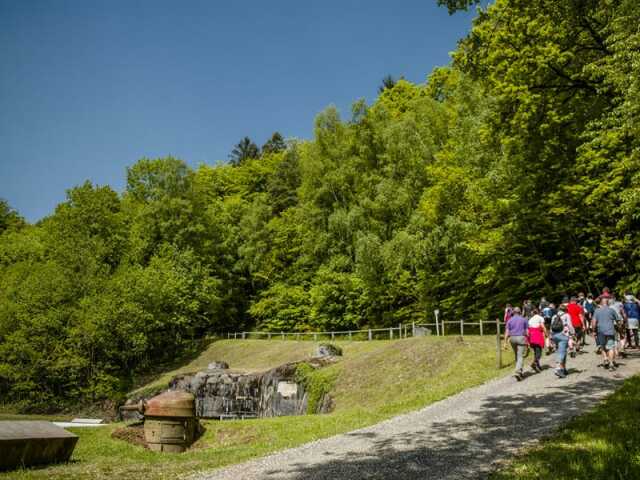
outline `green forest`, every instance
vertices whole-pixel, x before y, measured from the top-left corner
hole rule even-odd
[[[125,192],[87,182],[68,190],[66,200],[45,218],[31,225],[5,202],[0,203],[0,398],[31,411],[122,398],[138,377],[160,362],[170,361],[205,336],[252,328],[275,331],[335,330],[396,326],[399,322],[425,321],[436,307],[449,319],[494,319],[506,302],[603,288],[640,289],[640,7],[636,0],[498,0],[479,12],[467,36],[459,41],[449,65],[425,73],[424,84],[386,78],[374,103],[357,100],[346,114],[329,107],[317,116],[312,140],[285,140],[277,133],[260,148],[248,137],[239,142],[227,163],[203,164],[194,169],[178,158],[142,159],[127,169]],[[451,11],[476,7],[474,0],[437,0]]]

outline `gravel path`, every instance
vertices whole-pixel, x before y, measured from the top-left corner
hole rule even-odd
[[[625,378],[640,372],[640,355],[633,355],[624,360],[616,373],[596,367],[600,358],[592,353],[592,347],[587,347],[588,352],[568,361],[570,376],[558,380],[550,367],[539,374],[532,374],[520,383],[511,376],[495,380],[465,391],[417,411],[394,418],[367,428],[313,442],[241,464],[197,475],[198,480],[248,480],[259,479],[282,480],[349,479],[483,479],[499,462],[523,447],[557,428],[561,423],[593,406],[601,399],[615,390]],[[553,357],[544,357],[546,363],[551,366]]]

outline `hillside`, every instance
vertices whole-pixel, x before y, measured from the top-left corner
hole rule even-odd
[[[467,337],[463,342],[458,339],[430,337],[426,338],[411,338],[399,341],[350,342],[346,341],[332,342],[343,349],[343,358],[336,364],[317,372],[324,376],[336,378],[331,394],[335,401],[337,412],[352,408],[368,408],[403,409],[399,405],[418,405],[426,393],[447,384],[449,373],[456,373],[461,379],[479,374],[473,370],[492,370],[495,363],[495,340],[491,337]],[[128,396],[137,396],[165,389],[172,378],[180,373],[191,373],[205,369],[209,363],[218,360],[226,361],[232,370],[246,372],[264,371],[285,363],[303,360],[313,356],[318,344],[310,341],[220,340],[214,342],[195,359],[177,368],[164,372],[152,381],[131,392]]]
[[[89,431],[76,429],[75,433],[81,436],[71,464],[12,474],[19,479],[70,478],[80,477],[138,479],[142,471],[146,479],[175,478],[178,473],[185,475],[191,472],[238,462],[253,457],[372,424],[400,413],[416,409],[505,373],[509,369],[495,370],[495,337],[466,337],[463,342],[454,337],[428,337],[389,341],[355,342],[337,342],[343,349],[343,360],[319,371],[326,378],[335,379],[331,392],[335,400],[335,411],[326,415],[310,415],[252,420],[204,421],[206,433],[190,451],[181,455],[159,455],[110,437],[111,432],[122,425],[118,423],[102,429]],[[212,343],[197,359],[170,372],[166,372],[143,389],[154,388],[177,373],[196,370],[213,360],[225,360],[235,369],[262,370],[289,361],[306,358],[317,346],[312,342],[241,340],[223,340]],[[10,478],[0,473],[0,479]]]

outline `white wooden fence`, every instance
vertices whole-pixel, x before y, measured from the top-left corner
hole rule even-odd
[[[455,321],[445,321],[441,320],[431,323],[400,324],[396,327],[358,330],[312,332],[293,332],[253,331],[231,332],[227,333],[227,339],[251,339],[310,340],[316,341],[321,340],[360,340],[371,341],[375,339],[392,339],[407,338],[416,335],[416,328],[423,327],[429,328],[432,334],[439,336],[450,334],[458,334],[463,337],[465,333],[465,327],[478,327],[480,336],[485,335],[487,327],[493,331],[495,323],[481,320],[477,322],[467,322],[463,320]]]

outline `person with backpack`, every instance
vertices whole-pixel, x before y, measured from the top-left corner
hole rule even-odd
[[[539,313],[539,309],[535,308],[533,310],[533,315],[528,322],[528,342],[534,353],[534,359],[530,367],[536,372],[541,372],[542,370],[540,362],[542,354],[542,351],[545,345],[545,340],[547,336],[547,332],[545,327],[544,318]]]
[[[616,357],[626,357],[625,347],[626,341],[626,315],[623,307],[623,303],[618,300],[614,294],[611,294],[609,301],[609,305],[613,310],[616,316],[615,331],[615,353]]]
[[[558,311],[553,317],[551,321],[551,337],[553,342],[556,346],[557,356],[557,363],[555,373],[559,378],[565,378],[568,373],[566,366],[567,351],[568,349],[570,339],[575,333],[570,317],[566,312],[566,305],[562,304],[558,309]]]
[[[520,381],[524,378],[523,371],[524,356],[527,348],[528,324],[528,320],[521,315],[521,311],[519,307],[515,307],[513,310],[513,315],[507,322],[505,334],[505,341],[508,340],[512,347],[516,358],[515,376],[516,380]]]
[[[592,330],[597,333],[597,343],[602,350],[603,366],[608,369],[614,369],[618,366],[615,361],[616,357],[616,328],[617,316],[615,312],[609,305],[609,299],[606,297],[601,297],[599,306],[595,311],[592,323]]]
[[[638,330],[640,321],[640,303],[630,292],[626,292],[623,306],[627,319],[627,347],[632,348],[638,348],[639,346]]]
[[[548,307],[549,306],[549,302],[547,300],[545,296],[542,296],[540,300],[538,308],[540,313],[544,311],[544,309]]]

